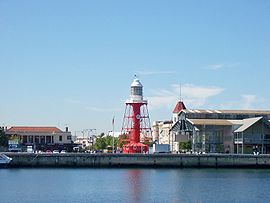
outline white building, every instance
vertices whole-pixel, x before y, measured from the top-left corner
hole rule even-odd
[[[154,122],[153,131],[155,134],[155,139],[167,144],[171,144],[171,152],[177,152],[181,143],[191,142],[193,152],[218,153],[253,153],[255,149],[261,153],[270,153],[270,111],[264,110],[218,110],[196,109],[186,109],[184,103],[180,101],[177,104],[173,112],[173,118],[171,127],[168,133],[168,125],[163,122]]]
[[[79,144],[83,150],[84,149],[85,149],[93,146],[95,142],[95,137],[93,136],[89,137],[77,137],[74,142],[75,144]]]

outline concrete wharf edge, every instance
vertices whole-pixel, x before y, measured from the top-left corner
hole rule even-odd
[[[12,158],[12,162],[8,166],[13,168],[20,167],[81,167],[96,168],[103,167],[116,168],[114,167],[123,168],[137,167],[162,168],[270,168],[270,155],[247,155],[225,154],[203,154],[199,155],[189,154],[99,154],[77,153],[55,154],[41,154],[19,153],[3,153]]]

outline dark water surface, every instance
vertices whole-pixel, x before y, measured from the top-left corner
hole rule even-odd
[[[0,169],[0,203],[48,203],[65,203],[114,202],[270,202],[270,170],[236,169]]]

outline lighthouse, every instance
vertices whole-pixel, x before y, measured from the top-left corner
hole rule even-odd
[[[123,143],[123,153],[145,153],[148,151],[148,147],[147,143],[150,143],[152,140],[151,132],[150,121],[147,105],[148,101],[143,99],[143,86],[139,80],[135,75],[134,81],[132,83],[130,87],[130,98],[126,102],[126,107],[122,125],[121,133],[124,139],[122,139]]]

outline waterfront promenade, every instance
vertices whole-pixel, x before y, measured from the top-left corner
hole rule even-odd
[[[270,168],[270,155],[247,155],[225,154],[203,154],[199,155],[187,154],[99,154],[77,153],[55,154],[8,153],[4,153],[13,159],[9,166],[12,167],[121,167],[152,167],[159,168],[157,167],[194,168]]]

